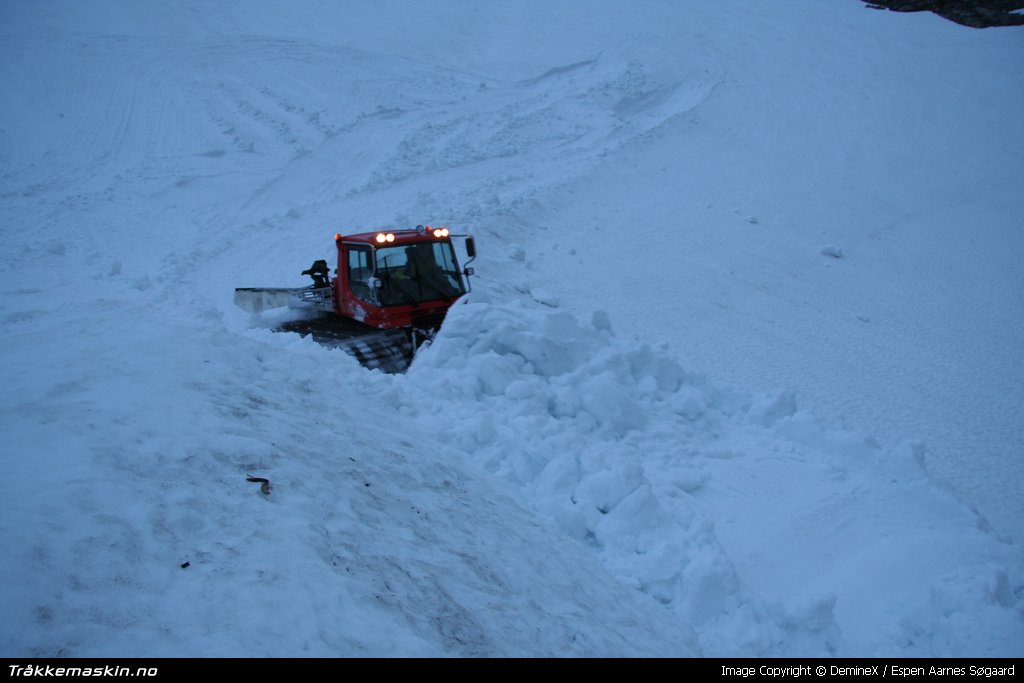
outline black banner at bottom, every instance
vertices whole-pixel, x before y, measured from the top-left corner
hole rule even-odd
[[[172,680],[219,674],[264,676],[349,675],[364,669],[368,672],[423,675],[432,673],[485,672],[514,675],[517,670],[555,672],[564,665],[569,675],[578,676],[591,666],[598,675],[614,674],[617,667],[622,667],[623,674],[633,677],[645,670],[684,673],[727,679],[868,678],[909,680],[970,678],[974,680],[1013,679],[1021,669],[1020,659],[786,659],[609,659],[453,658],[449,659],[389,658],[364,659],[360,658],[296,658],[36,659],[3,659],[2,670],[8,680],[25,681],[44,679],[102,679],[107,678]]]

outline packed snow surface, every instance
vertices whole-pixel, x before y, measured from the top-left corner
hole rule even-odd
[[[4,0],[0,7],[0,304],[2,480],[0,654],[15,656],[1024,656],[1024,373],[1023,92],[1019,85],[1024,29],[971,30],[925,14],[874,13],[849,0],[699,3],[548,2],[93,2]],[[404,376],[366,370],[343,352],[270,330],[276,314],[250,315],[232,305],[234,286],[302,286],[301,270],[331,254],[334,233],[437,223],[477,236],[474,286]],[[247,476],[270,479],[269,495]]]

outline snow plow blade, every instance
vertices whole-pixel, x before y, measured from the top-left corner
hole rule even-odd
[[[234,303],[241,308],[251,313],[259,313],[273,308],[288,307],[300,294],[308,288],[235,288]]]

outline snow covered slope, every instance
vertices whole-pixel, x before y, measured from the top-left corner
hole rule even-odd
[[[568,188],[556,202],[529,216],[549,230],[524,246],[546,288],[559,287],[563,305],[574,310],[609,309],[620,326],[651,342],[667,342],[686,366],[737,387],[762,391],[786,388],[833,426],[869,430],[889,446],[907,438],[924,442],[928,469],[984,514],[1001,534],[1021,540],[1024,521],[1024,376],[1020,353],[1024,345],[1024,233],[1020,229],[1024,198],[1019,186],[1024,170],[1024,96],[1015,67],[1024,59],[1023,29],[971,30],[927,14],[905,15],[864,11],[854,3],[840,4],[834,17],[818,8],[780,18],[771,32],[746,14],[723,8],[692,21],[685,36],[713,29],[730,38],[705,46],[694,37],[675,50],[675,61],[717,60],[727,72],[708,99]],[[643,237],[637,259],[623,259],[624,235]],[[616,273],[616,277],[586,277],[593,273]]]
[[[1021,655],[1024,632],[1024,560],[1019,545],[1021,320],[1016,261],[1021,93],[1005,87],[1021,48],[1018,33],[974,33],[922,15],[882,15],[848,3],[480,3],[454,0],[432,3],[246,3],[4,2],[0,35],[0,310],[3,537],[1,653],[12,655],[221,655]],[[332,233],[435,221],[475,231],[481,249],[475,293],[453,311],[440,337],[403,377],[365,371],[345,355],[267,328],[231,305],[233,286],[301,284],[298,272],[330,252]],[[269,477],[269,497],[245,477]]]

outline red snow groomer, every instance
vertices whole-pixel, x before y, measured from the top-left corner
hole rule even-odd
[[[316,316],[287,322],[275,329],[309,335],[318,343],[344,349],[366,366],[389,372],[402,372],[407,368],[420,345],[439,329],[448,310],[469,288],[469,277],[475,272],[467,265],[476,257],[474,240],[471,235],[450,233],[448,228],[420,226],[414,229],[393,230],[334,236],[339,258],[332,278],[326,260],[319,260],[301,274],[312,277],[313,284],[297,288],[236,288],[235,303],[244,309],[256,313],[271,308],[286,306],[311,310]],[[461,241],[468,260],[460,266],[453,238]]]

